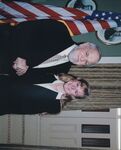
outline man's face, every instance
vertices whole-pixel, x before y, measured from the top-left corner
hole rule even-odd
[[[75,80],[70,80],[70,81],[64,84],[64,89],[66,94],[69,95],[77,97],[84,97],[85,95],[85,88],[87,88],[86,84],[79,82],[81,81]]]
[[[99,56],[100,58],[98,50],[96,49],[97,48],[92,46],[88,43],[84,43],[86,44],[81,44],[74,50],[70,53],[69,58],[72,63],[78,65],[82,66],[85,65],[91,65],[96,64],[99,60]]]

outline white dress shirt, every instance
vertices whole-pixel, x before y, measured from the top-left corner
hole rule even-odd
[[[63,81],[59,80],[57,76],[55,75],[54,75],[56,79],[54,82],[50,83],[46,83],[42,84],[44,83],[40,84],[36,84],[34,85],[40,86],[53,91],[59,94],[57,96],[56,99],[61,99],[61,97],[64,93],[56,91],[51,85],[57,83],[65,83]]]
[[[37,66],[33,67],[36,68],[42,68],[54,66],[68,62],[69,62],[69,60],[68,56],[71,51],[78,45],[75,44],[73,45],[61,52],[53,56],[54,57],[57,55],[61,56],[65,56],[64,57],[55,61],[50,62],[46,63],[43,63],[45,62],[47,61],[45,61],[42,63]],[[52,58],[52,57],[51,56],[51,58]]]

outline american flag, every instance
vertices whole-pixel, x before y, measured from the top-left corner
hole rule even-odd
[[[77,35],[90,32],[99,31],[97,30],[112,28],[121,26],[121,13],[117,13],[101,11],[88,11],[81,9],[70,8],[53,6],[51,5],[44,5],[37,3],[19,2],[15,1],[11,2],[6,2],[0,1],[0,24],[6,23],[10,23],[12,26],[13,24],[15,25],[21,22],[25,21],[29,21],[41,19],[54,19],[62,22],[66,25],[69,30],[71,35]]]

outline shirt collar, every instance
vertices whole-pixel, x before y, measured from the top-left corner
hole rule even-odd
[[[46,83],[36,84],[34,85],[40,86],[47,89],[51,90],[57,93],[56,99],[61,99],[61,97],[64,93],[56,91],[55,89],[51,89],[53,88],[49,85],[55,83],[63,83],[63,81],[59,80],[58,76],[56,75],[54,75],[56,80],[55,81],[51,83]]]
[[[64,55],[64,58],[56,61],[54,61],[47,63],[42,62],[42,63],[37,66],[33,67],[36,68],[44,68],[58,65],[69,62],[69,60],[68,56],[71,51],[76,47],[78,46],[75,44],[67,48],[61,52],[53,56],[53,57],[57,55],[59,55],[63,57]]]
[[[78,46],[75,44],[71,46],[63,51],[57,54],[62,56],[64,55],[67,55],[76,47]]]

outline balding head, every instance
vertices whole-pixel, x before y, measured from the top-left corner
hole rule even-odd
[[[71,51],[69,55],[69,59],[72,63],[80,66],[89,65],[93,65],[97,63],[98,63],[99,59],[100,61],[101,55],[99,49],[95,44],[87,42],[87,43],[80,44],[80,45],[75,48],[75,49]]]

